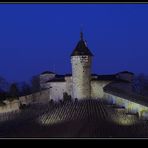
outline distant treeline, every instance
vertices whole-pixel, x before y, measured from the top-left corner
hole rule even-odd
[[[138,94],[142,95],[143,96],[148,96],[148,76],[144,74],[140,74],[136,76],[135,77],[133,81],[133,91],[137,93]]]
[[[30,81],[31,82],[19,82],[21,83],[16,82],[10,83],[4,78],[0,76],[0,101],[2,101],[8,99],[17,99],[20,97],[18,96],[23,96],[28,95],[32,93],[34,93],[40,91],[40,83],[39,76],[33,76]]]

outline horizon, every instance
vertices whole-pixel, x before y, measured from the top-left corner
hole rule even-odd
[[[0,33],[1,31],[0,38],[1,43],[0,46],[1,55],[0,62],[0,75],[9,81],[21,82],[30,80],[32,76],[42,73],[44,71],[50,71],[61,74],[71,73],[70,55],[80,39],[81,24],[83,27],[84,39],[87,41],[88,47],[94,55],[92,65],[92,73],[101,74],[112,74],[127,70],[136,74],[145,73],[143,74],[148,75],[147,63],[148,47],[147,41],[148,37],[148,5],[146,4],[0,4]]]

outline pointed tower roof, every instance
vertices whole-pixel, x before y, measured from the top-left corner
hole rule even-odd
[[[83,39],[83,32],[80,32],[80,40],[77,45],[75,49],[73,51],[71,55],[72,56],[85,55],[93,56],[93,55],[89,49],[88,48],[85,41]]]

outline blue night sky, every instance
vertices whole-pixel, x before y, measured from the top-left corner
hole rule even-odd
[[[70,55],[80,38],[80,27],[82,23],[83,25],[84,38],[87,40],[88,48],[94,53],[92,72],[99,74],[111,74],[126,70],[136,73],[143,73],[148,74],[148,4],[0,4],[0,75],[11,81],[28,81],[32,76],[47,70],[56,72],[60,74],[71,73]]]

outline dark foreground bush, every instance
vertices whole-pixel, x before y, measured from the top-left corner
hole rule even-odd
[[[29,107],[28,105],[24,104],[20,104],[20,108],[19,106],[20,109],[25,109]]]
[[[64,93],[63,94],[63,102],[71,102],[72,100],[70,94],[69,96],[66,92]]]

